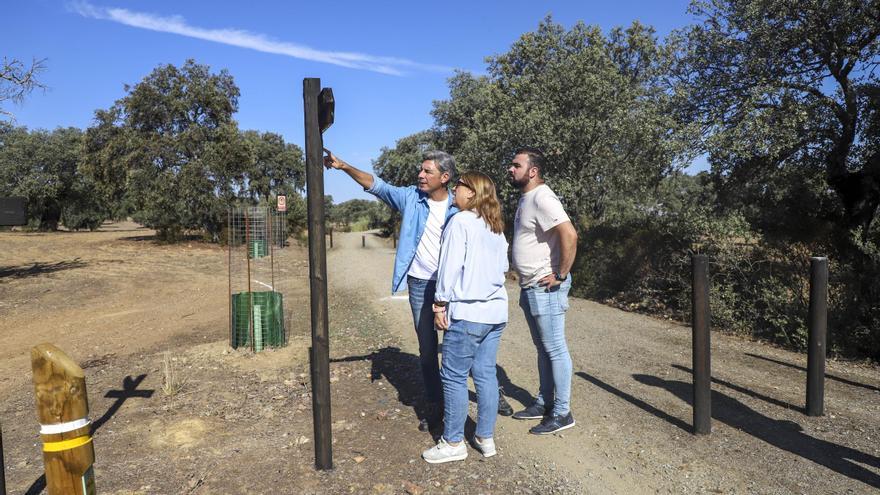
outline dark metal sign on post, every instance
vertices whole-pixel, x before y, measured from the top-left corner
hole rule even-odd
[[[0,226],[19,226],[27,224],[26,207],[26,198],[22,197],[0,197]]]
[[[320,130],[322,134],[334,123],[335,113],[335,101],[332,88],[323,88],[318,96],[319,104],[319,113],[318,118]]]
[[[321,91],[319,78],[304,78],[303,85],[307,200],[308,222],[312,343],[310,354],[316,468],[323,470],[332,469],[332,445],[329,370],[329,326],[328,319],[326,253],[324,223],[323,140],[321,133],[333,124],[334,107],[332,91],[328,87]]]

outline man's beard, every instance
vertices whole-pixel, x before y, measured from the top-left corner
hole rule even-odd
[[[529,184],[529,179],[525,178],[518,180],[513,176],[509,174],[508,179],[510,184],[519,189],[523,189]]]

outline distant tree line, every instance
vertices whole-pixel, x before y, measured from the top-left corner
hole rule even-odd
[[[239,91],[228,72],[212,73],[208,67],[189,60],[181,67],[166,65],[158,67],[136,86],[125,86],[126,95],[109,108],[96,110],[93,125],[84,131],[75,128],[33,131],[0,122],[0,196],[26,196],[31,227],[46,230],[58,229],[59,223],[70,229],[96,229],[105,219],[130,217],[148,227],[156,229],[160,240],[173,241],[188,232],[202,233],[210,240],[219,241],[226,222],[226,209],[232,205],[274,205],[276,195],[288,195],[288,221],[293,232],[305,226],[305,203],[300,194],[304,185],[303,151],[274,132],[241,131],[233,117],[238,108]]]
[[[373,163],[377,174],[394,183],[414,183],[421,152],[434,147],[454,153],[460,169],[481,170],[496,179],[510,229],[518,193],[506,181],[506,169],[516,146],[541,146],[548,157],[547,180],[563,201],[579,231],[581,243],[574,278],[578,294],[636,310],[689,319],[689,257],[693,252],[711,255],[713,326],[802,350],[806,347],[809,256],[826,254],[831,261],[830,350],[844,355],[880,358],[880,132],[880,3],[867,0],[707,0],[694,2],[689,10],[699,21],[660,40],[652,28],[639,23],[607,32],[579,23],[567,29],[547,17],[534,32],[524,33],[507,52],[489,58],[485,76],[460,72],[449,80],[449,98],[433,104],[433,128],[402,138]],[[683,172],[685,166],[703,155],[711,169],[693,176]]]

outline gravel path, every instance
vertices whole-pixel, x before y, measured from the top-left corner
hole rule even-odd
[[[677,323],[630,313],[573,297],[567,317],[567,331],[574,367],[572,407],[578,426],[555,436],[535,437],[526,433],[532,423],[500,417],[495,437],[502,457],[524,469],[539,469],[554,473],[591,493],[866,493],[880,491],[880,370],[876,367],[837,361],[827,362],[825,417],[811,418],[803,414],[806,356],[735,337],[712,333],[713,433],[700,438],[691,434],[690,328]],[[336,234],[327,260],[330,289],[356,294],[375,304],[372,310],[387,322],[390,331],[405,343],[404,353],[418,354],[406,295],[390,296],[390,281],[394,252],[386,240],[366,233],[366,248],[361,248],[362,233]],[[517,301],[519,288],[510,282],[510,320],[499,351],[499,377],[515,408],[528,404],[537,388],[535,351]],[[422,449],[431,438],[414,430],[412,449]]]

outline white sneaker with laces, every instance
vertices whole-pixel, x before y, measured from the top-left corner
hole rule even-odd
[[[493,438],[487,438],[480,440],[479,436],[475,436],[474,441],[475,447],[482,453],[483,457],[487,458],[496,455],[496,447]]]
[[[422,454],[423,459],[429,463],[436,464],[467,459],[468,454],[466,444],[463,440],[456,446],[451,445],[445,441],[445,439],[441,437],[439,441],[435,446],[425,450]]]

